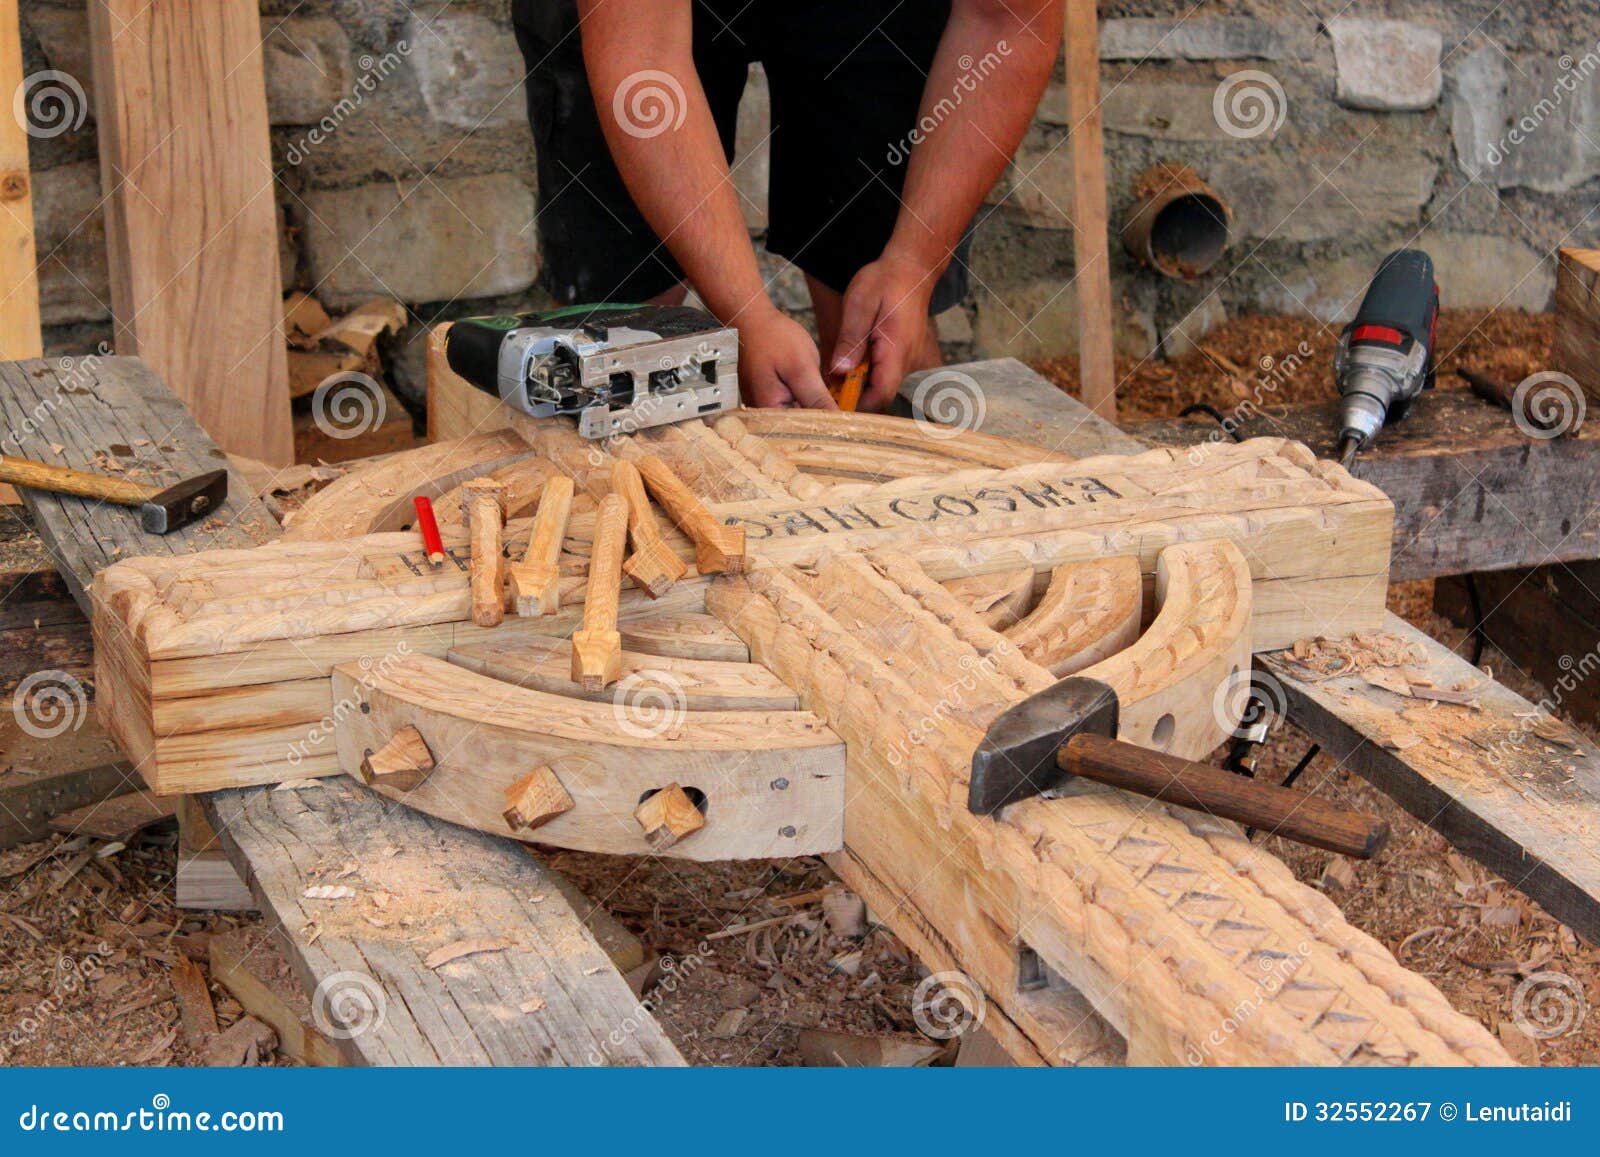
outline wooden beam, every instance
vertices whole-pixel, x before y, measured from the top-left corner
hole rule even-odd
[[[143,357],[169,384],[223,449],[279,465],[294,460],[282,311],[277,227],[258,5],[251,0],[94,0],[89,13],[112,299],[118,353]]]
[[[1555,300],[1555,329],[1551,352],[1551,364],[1553,368],[1574,378],[1592,401],[1600,400],[1600,249],[1561,248],[1558,259]]]
[[[0,361],[36,358],[42,355],[42,346],[27,128],[12,114],[9,103],[0,118]],[[20,104],[25,80],[20,37],[18,0],[0,0],[0,94],[7,103],[15,96]]]
[[[1600,746],[1489,677],[1429,637],[1390,614],[1382,632],[1403,639],[1424,657],[1414,668],[1435,689],[1470,688],[1470,706],[1411,699],[1366,683],[1359,675],[1321,679],[1301,668],[1288,651],[1258,655],[1258,666],[1283,687],[1290,719],[1309,733],[1335,761],[1372,781],[1419,819],[1440,831],[1455,846],[1539,902],[1547,911],[1593,943],[1600,943],[1600,852],[1594,837],[1600,829]]]
[[[1107,195],[1100,93],[1096,0],[1066,0],[1063,29],[1069,138],[1072,162],[1074,278],[1079,319],[1079,356],[1082,403],[1109,422],[1116,419],[1116,379],[1113,352],[1113,320],[1108,245]]]
[[[509,841],[460,829],[382,800],[349,781],[332,780],[308,791],[235,790],[205,797],[205,806],[232,861],[244,872],[261,908],[281,929],[285,954],[311,1001],[317,1027],[340,1038],[339,1047],[350,1063],[376,1065],[681,1065],[682,1058],[574,913],[552,873]],[[328,864],[353,864],[360,870],[346,881],[356,894],[345,900],[310,900],[306,888],[324,881]],[[469,940],[487,940],[504,946],[430,969],[424,962],[436,949]],[[379,894],[391,897],[392,916],[374,901]]]
[[[140,785],[137,772],[128,764],[116,763],[69,771],[49,772],[23,767],[12,767],[0,773],[0,851],[44,837],[50,832],[52,819],[60,815],[132,792]]]
[[[1600,420],[1592,419],[1578,432],[1547,440],[1531,439],[1518,429],[1509,413],[1458,389],[1438,389],[1424,393],[1405,420],[1382,430],[1374,445],[1356,458],[1352,473],[1391,496],[1396,516],[1390,572],[1392,582],[1591,558],[1600,555]],[[1320,457],[1335,456],[1337,401],[1242,409],[1232,417],[1238,438],[1277,436],[1301,441]],[[1231,440],[1214,421],[1178,419],[1139,423],[1130,432],[1159,444],[1190,447],[1197,459]]]

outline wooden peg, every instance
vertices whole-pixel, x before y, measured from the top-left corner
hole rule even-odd
[[[479,627],[495,627],[504,619],[503,554],[502,544],[504,485],[492,479],[481,477],[466,482],[462,488],[462,509],[468,523],[470,543],[471,618]]]
[[[536,828],[573,808],[576,804],[549,765],[541,765],[506,789],[504,818],[512,831]]]
[[[359,778],[368,786],[381,786],[409,792],[421,785],[435,767],[434,757],[420,732],[415,726],[407,725],[399,730],[380,748],[365,755],[359,766]]]
[[[638,469],[631,461],[620,459],[613,464],[611,476],[612,491],[623,497],[628,505],[628,526],[634,552],[624,563],[623,571],[653,599],[665,593],[675,581],[687,573],[687,565],[664,542],[659,525],[652,510]]]
[[[541,494],[528,545],[521,562],[512,564],[509,569],[510,590],[517,614],[524,616],[555,614],[559,608],[559,558],[573,504],[575,487],[572,478],[558,474],[547,481]]]
[[[604,496],[597,512],[587,580],[582,627],[572,635],[572,678],[588,691],[598,691],[620,678],[621,642],[617,621],[622,560],[627,526],[627,502],[615,493]]]
[[[637,460],[637,468],[649,490],[674,522],[696,545],[696,566],[699,573],[744,573],[747,567],[745,530],[741,527],[732,527],[719,522],[663,460],[655,455],[644,455]]]
[[[661,851],[671,847],[705,826],[705,817],[685,790],[678,783],[672,783],[650,795],[638,805],[634,814],[643,829],[646,843],[653,850]]]

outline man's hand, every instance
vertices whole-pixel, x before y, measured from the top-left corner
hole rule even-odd
[[[886,252],[878,260],[859,269],[844,294],[839,335],[830,365],[830,372],[842,375],[865,359],[870,363],[869,383],[859,405],[860,410],[877,411],[888,409],[907,371],[923,368],[929,346],[929,301],[940,271],[913,259]]]
[[[800,407],[824,409],[837,409],[820,372],[820,356],[816,344],[802,326],[767,302],[760,306],[753,306],[735,321],[740,340],[738,371],[742,393],[747,404],[759,407]]]

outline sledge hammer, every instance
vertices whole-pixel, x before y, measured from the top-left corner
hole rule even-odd
[[[1077,776],[1228,819],[1319,848],[1363,859],[1372,858],[1388,837],[1388,825],[1381,820],[1306,793],[1258,782],[1227,770],[1160,753],[1117,740],[1119,705],[1115,689],[1098,680],[1081,676],[1064,679],[1008,709],[992,723],[972,759],[968,805],[973,813],[992,815],[1010,803],[1053,791]]]
[[[143,530],[149,534],[166,535],[218,510],[228,497],[228,477],[226,469],[214,470],[163,488],[144,484],[128,479],[107,476],[12,456],[0,456],[0,481],[33,489],[103,501],[138,509]]]

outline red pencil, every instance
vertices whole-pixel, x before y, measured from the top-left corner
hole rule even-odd
[[[446,556],[442,540],[430,499],[425,496],[419,495],[414,498],[414,505],[417,515],[417,528],[422,538],[430,563],[439,564],[445,561]]]

